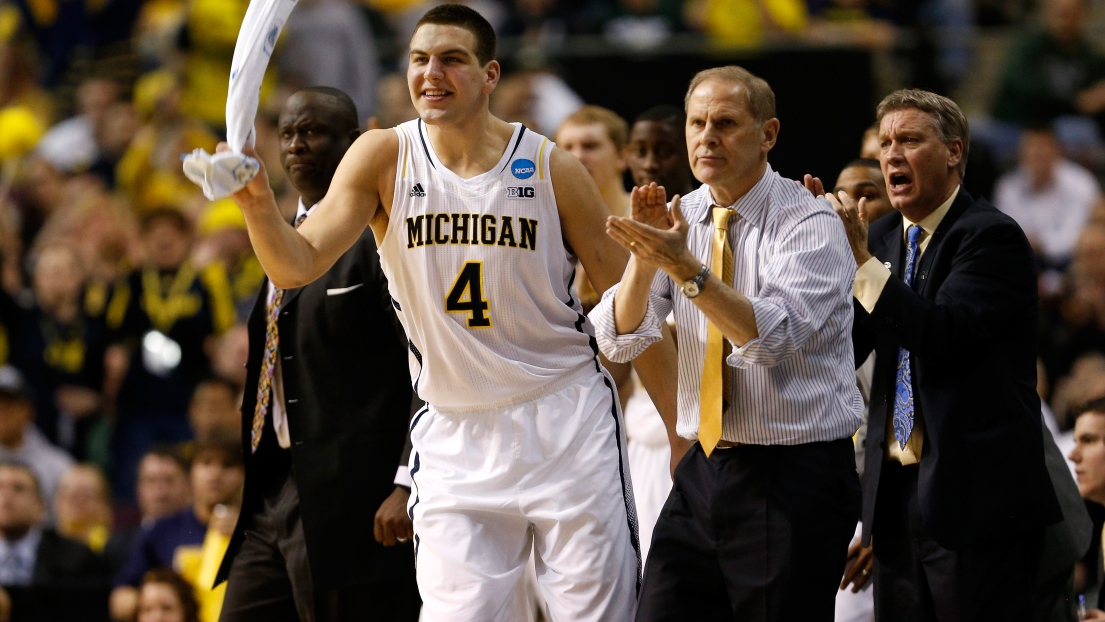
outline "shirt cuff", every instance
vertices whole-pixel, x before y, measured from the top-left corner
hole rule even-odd
[[[615,324],[614,297],[618,286],[616,285],[605,292],[600,302],[589,315],[595,328],[596,340],[600,350],[611,362],[624,363],[631,361],[651,345],[662,340],[661,321],[650,299],[642,322],[633,333],[617,334]]]
[[[872,313],[885,286],[891,275],[890,270],[875,257],[872,257],[857,269],[854,285],[854,296],[868,313]]]
[[[759,298],[749,297],[749,301],[752,306],[757,328],[757,337],[740,346],[730,341],[732,351],[726,361],[729,366],[736,368],[745,368],[749,363],[770,365],[774,363],[772,357],[764,356],[770,347],[771,339],[765,340],[765,336],[770,337],[771,333],[786,319],[786,312],[783,308]]]
[[[409,489],[413,488],[413,481],[410,475],[410,470],[408,465],[400,465],[397,471],[393,482],[396,486],[400,486]]]

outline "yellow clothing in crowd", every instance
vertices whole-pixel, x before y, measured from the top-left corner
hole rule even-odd
[[[808,20],[807,5],[801,0],[701,0],[704,4],[701,9],[702,28],[715,43],[729,47],[756,47],[763,43],[766,32],[776,30],[786,34],[796,35],[805,30]],[[765,13],[773,23],[765,24]]]

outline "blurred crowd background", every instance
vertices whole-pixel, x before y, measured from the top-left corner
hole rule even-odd
[[[263,277],[238,210],[230,201],[209,202],[181,173],[181,155],[200,147],[212,152],[222,136],[231,56],[248,0],[0,0],[0,586],[0,620],[22,598],[25,611],[80,606],[82,619],[129,618],[159,599],[178,602],[187,619],[217,620],[218,604],[202,589],[197,603],[174,575],[148,571],[170,565],[195,586],[209,584],[233,522],[241,475],[239,408],[247,347],[244,324]],[[1105,94],[1105,1],[1064,0],[473,0],[499,33],[504,77],[492,99],[492,112],[553,137],[562,121],[585,104],[605,105],[627,119],[656,104],[681,105],[688,78],[701,67],[736,62],[764,76],[776,90],[783,133],[772,163],[788,177],[812,173],[831,180],[849,159],[878,154],[864,130],[874,121],[874,102],[897,87],[916,86],[952,96],[971,118],[973,139],[965,185],[1020,221],[1038,251],[1041,302],[1039,390],[1065,454],[1070,445],[1069,407],[1105,393],[1105,205],[1103,201]],[[289,94],[304,86],[333,85],[351,94],[366,127],[389,127],[415,116],[405,83],[406,42],[428,3],[418,0],[300,0],[282,35],[262,90],[256,140],[281,207],[291,219],[298,199],[279,167],[278,112]],[[6,545],[36,533],[37,553]],[[41,561],[48,547],[67,551],[53,567]]]

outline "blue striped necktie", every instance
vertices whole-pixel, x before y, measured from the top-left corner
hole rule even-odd
[[[893,420],[894,434],[900,448],[904,449],[913,429],[914,423],[914,400],[910,364],[910,352],[903,347],[899,347],[896,380],[896,389]],[[907,244],[906,263],[904,273],[904,279],[907,286],[912,286],[919,248],[918,241],[923,229],[917,225],[911,225],[907,231]]]

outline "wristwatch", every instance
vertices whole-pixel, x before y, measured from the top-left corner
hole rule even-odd
[[[694,277],[690,280],[684,282],[680,287],[680,291],[686,298],[691,299],[699,295],[710,273],[710,269],[705,265],[703,265],[701,271]]]

